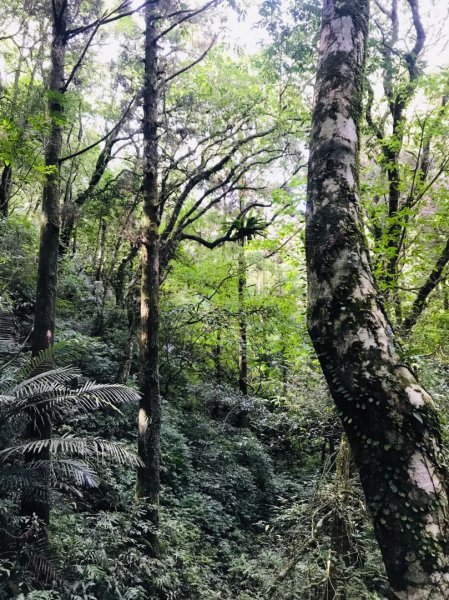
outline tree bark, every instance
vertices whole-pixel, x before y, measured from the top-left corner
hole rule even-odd
[[[222,353],[222,331],[218,327],[216,335],[216,344],[213,352],[213,356],[215,367],[215,376],[218,381],[222,381],[224,373],[223,366],[221,361]]]
[[[0,213],[1,217],[6,218],[8,217],[9,209],[9,200],[11,184],[12,168],[10,164],[4,166],[0,182]]]
[[[239,242],[238,269],[238,315],[239,337],[239,388],[241,393],[246,396],[248,395],[248,370],[247,347],[247,324],[245,308],[245,295],[247,282],[245,252],[245,241],[243,237]]]
[[[62,145],[62,122],[64,109],[62,101],[66,49],[67,7],[66,0],[55,0],[53,9],[54,13],[51,54],[51,63],[48,90],[49,94],[48,109],[51,120],[51,129],[45,153],[45,165],[48,171],[44,185],[42,205],[43,223],[41,228],[38,267],[34,327],[32,341],[32,355],[36,356],[54,344],[58,252],[60,221],[59,190],[60,171],[59,167]],[[29,493],[22,496],[21,514],[29,516],[34,513],[47,524],[49,522],[50,506],[48,489],[46,487],[38,495]],[[52,432],[51,420],[47,410],[44,414],[35,416],[30,422],[27,433],[30,439],[50,439]],[[29,461],[50,459],[49,450],[42,450],[24,458]]]
[[[347,520],[341,513],[340,506],[346,506],[349,500],[351,467],[351,453],[346,436],[343,436],[340,445],[336,458],[335,489],[334,493],[335,499],[335,505],[331,528],[330,555],[328,563],[326,584],[323,600],[346,600],[347,596],[344,575],[341,568],[342,564],[348,568],[350,562],[351,536]]]
[[[143,97],[144,118],[143,123],[144,151],[143,199],[143,235],[141,256],[142,266],[141,305],[141,379],[140,388],[141,394],[138,429],[138,444],[139,454],[145,466],[138,470],[137,497],[146,500],[148,508],[148,515],[154,527],[154,531],[149,537],[152,553],[157,555],[159,551],[157,535],[160,486],[160,447],[161,407],[158,342],[160,318],[160,265],[159,260],[160,238],[159,228],[160,224],[158,184],[158,142],[157,137],[158,107],[158,84],[157,67],[158,63],[157,32],[154,19],[157,2],[145,8],[146,29],[145,36],[145,77]]]
[[[395,348],[392,333],[373,280],[363,228],[359,198],[359,123],[362,112],[362,85],[369,17],[369,0],[325,0],[321,35],[320,62],[317,77],[310,148],[307,215],[308,317],[309,331],[331,392],[343,422],[360,476],[391,586],[396,598],[412,600],[449,598],[447,473],[441,457],[441,429],[432,399],[420,385],[407,367],[402,364]]]

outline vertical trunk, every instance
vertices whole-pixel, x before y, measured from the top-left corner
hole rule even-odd
[[[145,466],[138,470],[137,491],[138,498],[145,498],[148,504],[148,515],[154,526],[154,531],[149,540],[154,554],[158,554],[157,530],[158,524],[158,508],[160,489],[160,446],[161,406],[158,351],[160,283],[159,249],[160,245],[158,201],[158,157],[157,124],[158,119],[157,34],[154,19],[154,4],[145,8],[146,27],[145,38],[145,77],[143,99],[144,116],[143,123],[144,151],[143,200],[143,230],[142,253],[141,318],[141,395],[139,414],[138,437],[139,454]]]
[[[130,373],[133,358],[136,335],[137,307],[135,301],[134,295],[131,291],[128,301],[128,308],[127,312],[129,333],[126,347],[123,354],[123,358],[117,373],[116,382],[125,385]]]
[[[247,323],[245,305],[245,298],[247,282],[247,278],[245,252],[245,239],[243,236],[239,242],[238,269],[238,316],[239,338],[239,389],[243,396],[248,396],[248,370],[247,347]],[[238,427],[246,427],[248,424],[248,412],[245,408],[241,408],[238,414],[236,423]]]
[[[116,142],[118,130],[107,139],[106,143],[97,160],[93,174],[86,189],[78,195],[74,201],[68,196],[62,210],[62,221],[59,250],[61,256],[67,253],[71,240],[74,235],[79,211],[91,197],[98,186],[107,168],[112,156],[113,147]]]
[[[9,206],[9,201],[11,182],[12,168],[10,164],[5,165],[2,173],[0,184],[0,215],[4,218],[8,218]]]
[[[223,378],[223,368],[221,360],[222,352],[222,334],[221,329],[218,328],[216,338],[216,345],[214,349],[213,356],[215,365],[215,369],[216,379],[219,381]]]
[[[320,64],[318,70],[310,147],[307,218],[307,255],[309,308],[308,319],[309,331],[346,432],[360,476],[393,592],[398,599],[449,598],[448,557],[448,511],[447,474],[441,456],[441,431],[433,401],[401,361],[395,349],[391,331],[373,281],[363,229],[359,199],[359,124],[362,108],[362,85],[369,16],[369,0],[324,0]]]
[[[67,204],[64,208],[64,214],[59,247],[59,252],[60,256],[65,255],[69,249],[71,240],[74,234],[76,219],[75,207],[71,204]]]
[[[281,373],[282,388],[282,392],[284,399],[287,397],[288,391],[288,379],[289,369],[287,353],[287,348],[285,338],[282,339],[281,358],[281,365],[280,369]]]
[[[95,272],[95,280],[100,282],[103,278],[103,271],[105,255],[106,238],[107,228],[107,224],[104,219],[100,219],[99,238],[98,245],[97,262]]]
[[[336,459],[335,488],[335,495],[336,503],[331,528],[331,555],[328,564],[326,585],[325,589],[324,600],[343,600],[347,598],[344,579],[341,569],[342,562],[347,567],[349,562],[349,554],[351,546],[350,534],[347,521],[341,513],[341,508],[347,504],[349,497],[350,488],[351,454],[350,448],[345,435],[341,441],[339,450]]]
[[[247,283],[245,251],[245,241],[243,237],[239,242],[238,271],[238,315],[239,337],[239,387],[240,391],[244,396],[248,395],[248,372],[247,349],[247,324],[245,308],[245,295]]]
[[[36,356],[42,351],[48,349],[54,342],[56,293],[57,289],[57,266],[60,222],[59,193],[59,162],[62,146],[62,126],[63,106],[61,96],[64,80],[65,54],[66,46],[65,33],[67,25],[66,0],[55,0],[49,83],[49,100],[48,109],[52,123],[45,156],[45,165],[49,171],[44,184],[42,205],[43,219],[40,239],[34,326],[32,344],[32,355]],[[25,494],[22,499],[22,514],[27,515],[35,514],[45,522],[49,522],[50,505],[47,487],[38,494]],[[44,415],[34,417],[28,428],[28,438],[33,439],[50,439],[52,431],[50,418],[48,412]],[[27,460],[49,460],[49,450],[43,450],[25,458]]]
[[[390,144],[383,144],[383,157],[389,183],[388,204],[389,223],[386,229],[386,252],[385,267],[381,278],[385,286],[385,298],[391,295],[396,321],[400,324],[402,320],[402,309],[398,289],[399,267],[400,255],[404,237],[407,217],[403,210],[407,205],[408,200],[401,207],[401,195],[402,179],[400,167],[400,157],[404,140],[406,121],[406,110],[414,95],[418,76],[417,62],[423,49],[426,37],[420,18],[418,0],[407,0],[411,10],[416,39],[413,49],[404,56],[409,78],[407,83],[393,92],[393,78],[394,74],[393,57],[396,45],[399,39],[399,15],[398,0],[392,0],[390,15],[392,30],[391,37],[384,45],[384,56],[385,60],[384,73],[384,90],[388,100],[392,123],[392,128],[394,147]],[[426,152],[424,147],[421,176],[425,178],[426,162]]]
[[[127,343],[122,362],[119,367],[118,372],[116,378],[116,382],[120,384],[126,384],[128,378],[130,374],[131,370],[133,355],[134,351],[135,335],[134,329],[130,330],[130,331]]]

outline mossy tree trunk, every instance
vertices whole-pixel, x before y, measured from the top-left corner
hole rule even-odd
[[[246,396],[248,395],[248,369],[247,346],[247,322],[245,304],[245,298],[247,283],[246,261],[245,254],[245,239],[243,236],[238,243],[239,247],[238,262],[238,316],[239,338],[239,388],[241,393]]]
[[[400,599],[449,598],[447,475],[441,457],[441,433],[433,401],[407,367],[403,365],[395,349],[392,333],[373,280],[366,242],[364,238],[359,198],[359,123],[362,112],[362,86],[369,18],[369,0],[325,0],[310,148],[307,215],[308,321],[310,334],[346,432],[360,476],[393,593]]]
[[[330,554],[327,571],[327,577],[324,596],[323,600],[346,600],[347,596],[344,576],[344,572],[341,566],[348,567],[350,563],[351,539],[351,535],[348,522],[341,508],[347,506],[350,493],[351,459],[352,459],[349,445],[345,435],[343,437],[336,458],[335,487],[335,505],[331,528]]]
[[[42,205],[43,221],[41,228],[38,267],[34,327],[32,339],[32,355],[36,356],[53,345],[54,341],[57,283],[57,272],[60,219],[60,170],[59,163],[62,147],[63,101],[66,44],[67,10],[66,0],[55,0],[53,4],[53,27],[51,53],[51,61],[48,90],[48,111],[51,121],[51,128],[45,152],[46,179],[44,184]],[[28,516],[35,514],[45,523],[49,522],[50,511],[49,490],[45,485],[37,494],[27,492],[22,496],[21,514]],[[41,416],[34,415],[28,427],[27,435],[28,439],[51,439],[52,429],[49,412],[45,411]],[[24,458],[30,461],[50,459],[49,451],[45,449]]]
[[[141,309],[141,397],[139,413],[138,434],[139,454],[145,466],[138,470],[137,496],[147,502],[149,518],[154,526],[154,531],[148,538],[153,554],[158,555],[158,541],[157,537],[159,496],[160,492],[160,450],[161,404],[159,372],[159,357],[158,344],[160,317],[160,267],[159,256],[160,252],[158,174],[158,142],[157,138],[158,108],[158,62],[157,31],[154,18],[157,2],[145,7],[146,30],[145,37],[145,77],[143,97],[144,118],[143,123],[144,150],[143,203],[143,225],[141,258],[142,264]]]
[[[4,218],[8,218],[9,206],[9,201],[11,185],[12,177],[12,168],[10,164],[4,166],[1,177],[0,184],[0,216]]]

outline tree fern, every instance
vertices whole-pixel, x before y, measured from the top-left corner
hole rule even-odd
[[[23,370],[31,375],[27,379],[9,385],[0,396],[0,434],[9,442],[0,452],[0,491],[4,493],[19,492],[37,495],[47,493],[49,489],[76,491],[79,487],[93,487],[97,485],[97,478],[93,467],[94,463],[108,461],[133,467],[141,466],[140,459],[121,444],[96,438],[84,438],[69,436],[32,440],[23,443],[14,435],[24,422],[31,419],[40,422],[45,418],[57,419],[67,421],[81,414],[88,415],[99,409],[110,409],[120,412],[121,405],[138,401],[138,393],[122,385],[114,384],[100,384],[90,381],[83,381],[79,370],[71,366],[65,366],[44,371],[51,357],[51,351],[44,351]],[[12,444],[10,434],[18,440]]]

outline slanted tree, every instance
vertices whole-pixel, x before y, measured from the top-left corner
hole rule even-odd
[[[320,52],[310,146],[307,215],[308,321],[309,331],[332,395],[339,411],[357,466],[394,596],[400,599],[449,598],[447,542],[448,530],[448,503],[447,474],[442,457],[441,429],[432,399],[401,360],[395,348],[394,339],[373,279],[363,228],[359,199],[359,125],[362,114],[362,88],[369,21],[369,0],[324,0]]]

